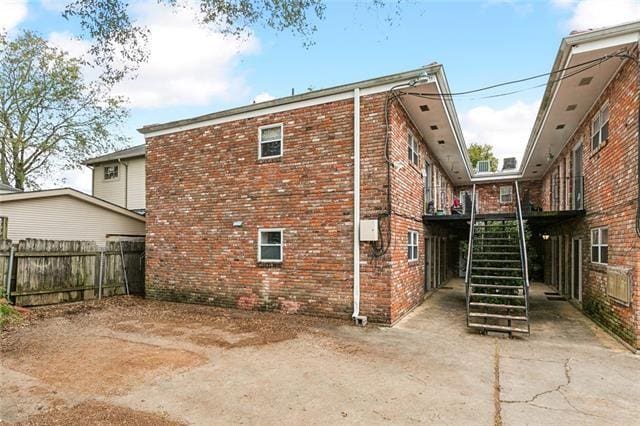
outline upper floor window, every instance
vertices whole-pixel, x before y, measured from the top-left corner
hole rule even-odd
[[[606,102],[597,113],[593,119],[592,124],[592,151],[596,151],[602,144],[606,142],[608,138],[609,116],[609,106]]]
[[[414,135],[410,131],[407,136],[408,146],[408,158],[409,162],[417,166],[419,165],[419,149],[417,141]]]
[[[591,230],[591,260],[593,263],[597,263],[608,264],[608,228],[597,228]]]
[[[259,159],[275,158],[282,156],[283,150],[283,124],[277,124],[275,125],[263,126],[259,128]]]
[[[259,238],[258,261],[265,263],[281,263],[283,260],[283,229],[259,229]]]
[[[109,166],[104,166],[104,180],[113,180],[118,178],[118,175],[119,169],[118,165],[113,165]]]
[[[418,261],[418,231],[407,231],[407,247],[408,261]]]
[[[509,186],[500,186],[500,203],[511,203],[513,200],[513,188],[510,184]]]

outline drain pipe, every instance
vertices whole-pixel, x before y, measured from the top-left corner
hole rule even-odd
[[[352,316],[356,325],[366,325],[368,317],[360,315],[360,89],[355,87],[353,97],[354,95],[354,185],[353,202],[354,206],[353,213],[353,314]]]

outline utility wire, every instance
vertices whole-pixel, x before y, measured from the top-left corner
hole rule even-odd
[[[553,80],[551,79],[546,83],[522,89],[479,97],[474,99],[484,99],[508,96],[559,82],[598,66],[614,58],[633,60],[640,71],[640,60],[629,53],[628,49],[622,49],[617,52],[557,70],[532,76],[504,82],[465,91],[446,93],[435,93],[411,92],[399,89],[408,84],[398,84],[388,90],[384,106],[385,131],[384,140],[384,156],[387,167],[387,208],[385,212],[378,215],[379,235],[382,236],[381,221],[386,216],[389,220],[387,228],[387,240],[386,247],[382,237],[379,245],[373,243],[373,253],[375,257],[381,257],[385,255],[391,244],[391,214],[398,214],[392,210],[391,187],[391,168],[392,164],[389,153],[389,106],[391,101],[398,100],[405,96],[411,96],[434,100],[440,100],[444,98],[450,98],[472,94],[533,80],[547,76],[551,76],[573,70],[572,72]],[[636,218],[636,233],[640,238],[640,106],[639,104],[638,121],[638,194]]]

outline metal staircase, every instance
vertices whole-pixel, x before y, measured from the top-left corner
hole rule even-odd
[[[476,219],[475,205],[476,197],[474,184],[465,281],[466,286],[467,322],[468,327],[480,329],[484,333],[490,331],[505,332],[512,336],[513,332],[530,334],[528,299],[528,289],[529,285],[526,246],[525,228],[520,201],[518,184],[516,181],[516,220],[506,214],[504,218]]]

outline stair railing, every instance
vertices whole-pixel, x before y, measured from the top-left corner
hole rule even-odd
[[[529,315],[528,310],[529,281],[528,262],[526,242],[526,237],[519,190],[519,186],[517,181],[515,181],[516,195],[516,215],[518,227],[520,251],[522,271],[524,283],[523,289],[527,319]],[[527,321],[527,326],[530,332],[530,325],[528,320]]]
[[[476,203],[476,184],[473,185],[472,198],[470,220],[470,227],[468,241],[468,245],[466,262],[465,279],[466,300],[467,318],[467,325],[469,322],[469,311],[470,289],[470,282],[471,272],[472,258],[473,238],[475,225]]]

